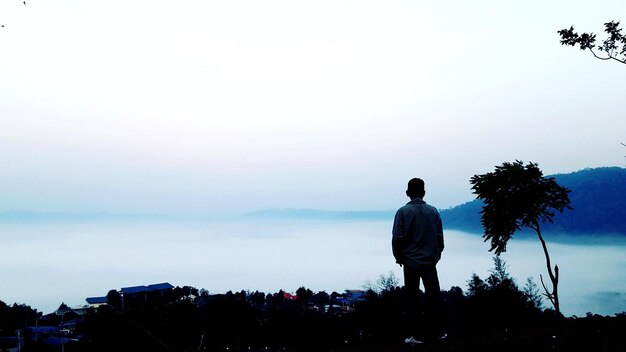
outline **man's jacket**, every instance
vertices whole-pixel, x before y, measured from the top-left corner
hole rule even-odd
[[[440,260],[442,252],[444,248],[444,242],[441,218],[436,208],[427,204],[421,199],[415,198],[398,210],[395,216],[392,234],[392,246],[393,254],[399,264],[406,265],[410,267],[418,267],[422,265],[434,265]]]

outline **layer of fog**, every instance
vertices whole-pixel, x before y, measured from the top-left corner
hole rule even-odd
[[[375,282],[379,275],[391,272],[401,279],[402,269],[394,263],[390,246],[390,222],[208,222],[80,223],[28,223],[0,224],[0,301],[24,303],[45,312],[52,312],[62,301],[71,306],[84,306],[86,297],[104,296],[110,289],[163,282],[204,288],[213,293],[223,293],[229,290],[293,291],[302,286],[318,291],[324,290],[328,292],[362,288],[367,281]],[[560,292],[563,312],[567,315],[584,315],[588,310],[602,315],[626,311],[626,246],[605,240],[601,243],[567,244],[552,242],[547,237],[553,264],[558,264],[561,270]],[[493,256],[480,236],[456,231],[446,231],[446,249],[439,267],[442,289],[458,286],[466,290],[466,282],[474,272],[484,279],[488,276]],[[529,276],[539,285],[539,275],[547,276],[545,261],[539,240],[525,235],[510,241],[508,251],[501,255],[521,287]]]

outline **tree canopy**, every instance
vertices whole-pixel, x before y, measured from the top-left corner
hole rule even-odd
[[[481,222],[485,231],[483,236],[486,241],[491,240],[491,251],[495,251],[496,256],[505,251],[507,243],[514,233],[524,227],[537,230],[540,222],[552,221],[556,211],[562,212],[566,209],[571,209],[568,194],[570,190],[557,184],[554,178],[544,178],[542,172],[536,163],[529,163],[525,166],[522,161],[516,161],[512,163],[506,162],[500,166],[496,166],[495,171],[481,175],[474,175],[471,179],[472,189],[478,199],[482,199],[484,204],[481,214]]]

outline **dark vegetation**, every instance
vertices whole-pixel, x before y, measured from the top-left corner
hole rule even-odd
[[[164,293],[121,305],[121,301],[112,300],[110,304],[90,309],[80,318],[63,306],[58,310],[64,313],[63,318],[57,314],[42,316],[28,306],[18,305],[10,306],[0,305],[0,335],[13,336],[16,330],[21,330],[26,338],[22,351],[207,351],[475,351],[623,351],[621,334],[626,326],[626,316],[603,317],[591,314],[583,318],[565,318],[548,309],[543,309],[536,285],[530,278],[522,289],[508,273],[506,265],[499,257],[495,257],[493,268],[486,280],[474,275],[469,279],[466,291],[456,286],[442,293],[448,339],[414,347],[404,346],[403,289],[396,286],[381,287],[377,290],[339,294],[313,291],[302,287],[292,296],[281,291],[273,294],[245,291],[215,295],[190,287],[177,287]],[[36,317],[40,328],[44,325],[57,326],[72,321],[76,324],[48,335],[41,333],[35,340],[33,329]],[[397,283],[394,278],[377,281],[384,284]],[[62,346],[59,337],[66,337]]]
[[[553,234],[565,234],[569,236],[610,235],[617,235],[621,237],[626,237],[626,195],[626,168],[616,167],[608,167],[604,168],[586,169],[574,173],[553,175],[558,184],[570,189],[570,205],[573,209],[565,212],[555,214],[553,223],[547,222],[542,224],[542,232]],[[480,221],[480,214],[483,204],[482,199],[473,201],[441,212],[445,227],[477,233],[483,233],[483,228]]]

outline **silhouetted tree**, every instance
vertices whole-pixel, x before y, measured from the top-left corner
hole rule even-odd
[[[539,295],[539,290],[532,277],[528,277],[523,290],[524,294],[525,294],[530,305],[535,307],[542,310],[543,305],[542,298],[540,294]]]
[[[304,287],[299,287],[296,291],[297,300],[303,304],[306,304],[312,298],[314,294],[311,290]]]
[[[496,287],[500,286],[509,287],[513,287],[517,288],[517,284],[516,284],[514,279],[509,275],[508,271],[508,267],[505,261],[498,256],[493,258],[494,263],[494,267],[490,271],[490,275],[487,279],[487,283],[488,283],[490,287]]]
[[[377,293],[381,293],[382,291],[389,290],[393,289],[399,286],[399,280],[392,271],[389,271],[387,275],[381,274],[378,278],[375,284],[368,280],[363,286],[364,289],[373,291]]]
[[[34,324],[36,319],[41,314],[27,305],[14,303],[11,307],[0,300],[0,336],[3,336],[8,333],[12,334],[19,329],[26,329],[29,324]]]
[[[541,232],[540,223],[547,221],[552,222],[556,211],[562,212],[566,209],[570,209],[569,190],[557,184],[554,178],[544,178],[542,172],[535,163],[529,163],[525,165],[520,160],[512,163],[505,162],[501,166],[497,166],[494,172],[481,175],[474,175],[470,181],[473,191],[484,203],[481,213],[481,220],[484,230],[483,239],[492,241],[490,251],[494,251],[497,256],[506,251],[507,243],[514,233],[524,227],[531,229],[536,232],[543,248],[549,276],[552,283],[552,290],[550,293],[541,276],[541,281],[547,298],[551,301],[557,313],[560,313],[558,289],[559,268],[555,265],[553,272],[547,247]]]
[[[330,295],[324,291],[321,291],[313,295],[312,299],[314,303],[318,308],[319,311],[322,312],[324,311],[324,306],[330,303]]]
[[[467,283],[468,285],[468,295],[471,296],[475,296],[487,291],[488,290],[488,286],[487,285],[477,274],[473,273],[470,280],[469,279]]]
[[[256,291],[250,295],[249,300],[252,305],[259,308],[264,306],[265,302],[265,294],[262,292]]]
[[[587,49],[597,58],[601,60],[614,60],[626,65],[626,36],[621,33],[620,22],[611,21],[605,24],[605,31],[609,36],[598,46],[595,45],[596,37],[595,33],[586,33],[578,34],[572,25],[569,29],[563,29],[558,32],[561,38],[561,44],[571,46],[579,46],[582,51]],[[598,52],[603,52],[605,56],[598,55],[594,50],[597,47]]]
[[[515,280],[508,272],[506,262],[496,255],[493,259],[494,264],[487,279],[483,280],[474,273],[468,283],[467,299],[461,304],[454,305],[454,301],[448,302],[449,308],[455,308],[450,315],[455,316],[455,311],[460,312],[460,318],[465,321],[466,329],[474,333],[486,328],[496,331],[504,332],[508,329],[522,329],[530,324],[535,323],[540,316],[541,309],[534,303],[526,292],[520,289]],[[468,322],[472,326],[467,326]]]
[[[390,290],[395,288],[399,286],[399,281],[398,279],[392,271],[389,271],[388,275],[380,275],[377,281],[377,285],[382,289],[380,290]]]
[[[107,294],[107,303],[110,307],[118,309],[122,307],[122,298],[120,294],[117,290],[110,290]]]

